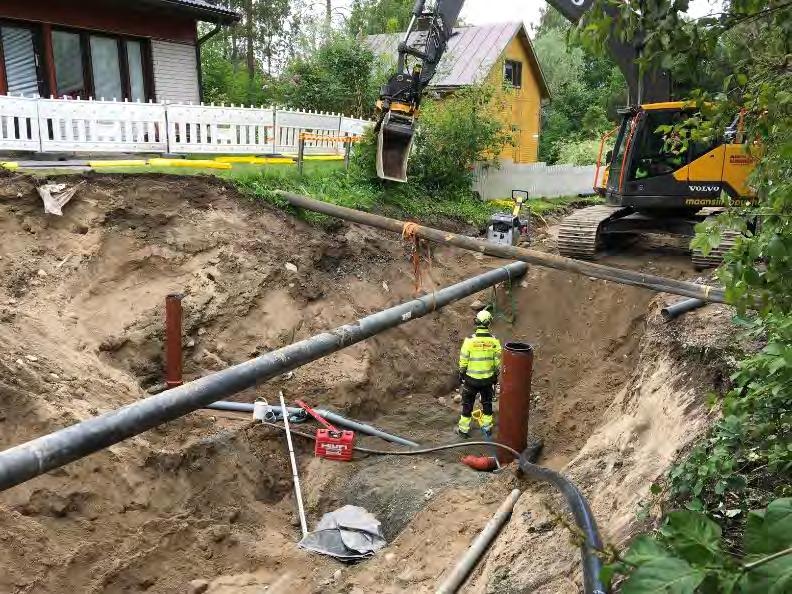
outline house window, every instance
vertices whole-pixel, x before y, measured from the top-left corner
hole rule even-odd
[[[89,95],[86,83],[83,60],[83,52],[81,36],[77,33],[57,30],[52,32],[52,41],[54,60],[56,87],[54,94],[58,97],[85,97]]]
[[[128,39],[125,43],[130,90],[129,97],[131,101],[145,101],[147,97],[144,66],[143,42]]]
[[[9,94],[15,95],[38,96],[40,92],[40,88],[37,57],[35,49],[34,34],[32,30],[26,27],[10,26],[2,25],[0,29],[0,45],[6,79],[5,81],[0,81],[0,86]]]
[[[504,82],[514,88],[521,88],[522,62],[511,60],[505,60],[504,65]]]
[[[82,32],[54,30],[52,34],[57,90],[57,97],[93,97],[97,99],[145,101],[150,97],[146,74],[147,55],[145,51],[146,47],[142,40]]]
[[[121,68],[119,54],[119,41],[113,38],[91,35],[90,42],[91,61],[94,86],[94,93],[96,98],[113,99],[117,100],[125,97],[122,89]]]

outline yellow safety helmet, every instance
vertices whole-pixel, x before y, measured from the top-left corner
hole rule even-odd
[[[487,309],[483,309],[477,313],[475,320],[477,326],[483,327],[487,327],[491,324],[492,318],[492,314]]]

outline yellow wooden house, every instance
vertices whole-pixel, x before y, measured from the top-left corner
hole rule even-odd
[[[532,45],[522,21],[480,26],[456,27],[429,89],[442,94],[448,93],[465,86],[486,82],[513,89],[508,95],[511,113],[504,114],[504,120],[514,133],[515,146],[507,148],[500,157],[518,163],[531,163],[537,161],[540,126],[540,111],[542,103],[549,99],[548,88]],[[366,44],[375,54],[395,61],[398,45],[403,38],[403,33],[373,35],[366,37]]]

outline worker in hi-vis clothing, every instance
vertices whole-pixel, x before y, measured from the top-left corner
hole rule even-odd
[[[485,309],[477,313],[475,320],[476,330],[472,336],[465,338],[461,348],[459,360],[459,369],[461,385],[462,411],[458,424],[457,433],[463,437],[469,437],[472,413],[477,394],[481,395],[483,414],[481,418],[481,430],[490,434],[493,426],[493,397],[494,387],[497,382],[501,363],[501,343],[490,333],[490,325],[492,321],[492,314]]]

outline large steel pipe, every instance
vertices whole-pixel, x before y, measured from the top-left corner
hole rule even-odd
[[[509,446],[519,452],[525,451],[527,447],[528,421],[530,408],[531,386],[533,362],[533,350],[530,344],[519,342],[507,342],[503,349],[503,358],[500,382],[500,391],[496,441]],[[507,464],[515,458],[509,451],[500,448],[497,455],[500,464]]]
[[[716,302],[725,303],[724,288],[705,285],[569,258],[519,247],[500,245],[457,234],[364,212],[323,202],[284,191],[275,191],[293,206],[324,214],[357,223],[400,233],[406,230],[418,237],[437,243],[453,246],[497,257],[523,261],[528,263],[638,287]]]
[[[0,490],[6,489],[152,428],[185,415],[202,407],[368,338],[385,330],[423,316],[453,302],[499,283],[521,277],[527,270],[527,264],[515,262],[466,280],[438,291],[376,313],[328,332],[323,333],[118,409],[0,452]]]

